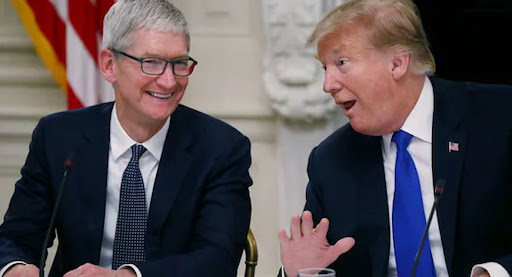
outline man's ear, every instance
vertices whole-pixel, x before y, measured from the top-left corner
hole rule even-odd
[[[391,73],[394,79],[397,80],[399,79],[406,74],[409,68],[410,59],[410,55],[408,50],[405,47],[401,46],[396,46],[391,48]]]
[[[115,72],[116,70],[116,66],[114,54],[111,50],[105,49],[101,49],[99,55],[99,65],[101,72],[104,77],[108,82],[113,83],[116,81],[116,76]]]

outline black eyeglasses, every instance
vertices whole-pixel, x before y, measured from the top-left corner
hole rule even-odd
[[[168,64],[171,64],[172,71],[175,76],[185,77],[190,75],[193,71],[198,62],[190,57],[181,59],[173,60],[167,60],[159,58],[154,57],[150,57],[138,58],[121,51],[110,49],[111,51],[115,52],[139,62],[141,65],[141,69],[143,73],[150,75],[160,75],[164,73],[166,68]]]

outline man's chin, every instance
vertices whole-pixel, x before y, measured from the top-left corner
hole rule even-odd
[[[349,119],[349,122],[353,130],[360,134],[372,136],[378,136],[385,135],[379,129],[374,127],[375,126],[370,126],[367,124],[362,123],[355,119]]]

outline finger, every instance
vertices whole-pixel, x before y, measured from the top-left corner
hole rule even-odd
[[[30,264],[26,266],[28,267],[28,269],[27,276],[34,277],[38,277],[40,273],[39,270],[39,268],[34,265]]]
[[[66,273],[63,277],[70,277],[79,276],[79,273],[77,273],[77,269],[70,271]]]
[[[24,264],[15,264],[8,268],[7,269],[3,275],[4,277],[21,276],[21,272],[22,274],[26,269],[28,265]]]
[[[84,265],[81,265],[81,266],[77,268],[66,273],[63,277],[72,277],[81,275],[84,268]]]
[[[333,255],[335,255],[337,259],[338,256],[347,252],[355,245],[355,241],[354,238],[350,237],[346,237],[339,240],[338,240],[334,246],[330,247],[330,251],[333,251]]]
[[[314,231],[319,237],[326,237],[329,227],[329,221],[327,218],[323,218],[316,227]]]
[[[290,235],[292,240],[300,239],[302,235],[300,223],[300,216],[298,215],[294,215],[291,220],[290,229]]]
[[[17,264],[7,269],[3,276],[7,277],[16,276],[37,277],[39,276],[39,269],[35,266],[31,264]]]
[[[302,215],[302,233],[304,236],[308,236],[312,234],[313,228],[313,224],[312,213],[309,211],[304,211]]]
[[[279,228],[277,235],[280,242],[280,244],[284,244],[284,243],[288,242],[289,238],[286,233],[286,232],[282,227],[280,230]]]

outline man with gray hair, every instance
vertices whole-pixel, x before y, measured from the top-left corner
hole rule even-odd
[[[249,140],[234,128],[219,120],[179,104],[197,62],[189,56],[190,38],[186,21],[182,13],[167,0],[119,0],[111,7],[104,20],[103,48],[99,54],[99,66],[105,79],[113,84],[115,101],[78,110],[62,112],[42,118],[34,131],[28,156],[0,230],[0,276],[39,276],[46,230],[51,236],[51,242],[57,235],[60,244],[49,276],[235,276],[245,243],[250,221],[251,206],[248,188],[252,183],[248,170],[251,163]],[[61,198],[59,192],[62,175],[67,175]],[[56,209],[54,225],[51,213]],[[73,158],[66,157],[73,152]]]
[[[447,81],[434,77],[435,65],[416,7],[411,0],[350,0],[339,6],[322,19],[308,41],[317,47],[317,56],[325,71],[323,88],[344,111],[350,122],[333,133],[311,152],[308,168],[309,181],[306,193],[307,200],[303,214],[292,217],[289,237],[283,229],[278,232],[281,248],[281,259],[286,275],[296,277],[300,268],[317,267],[331,267],[340,276],[438,276],[508,276],[512,271],[512,123],[511,119],[512,87]],[[475,66],[486,53],[475,53]],[[438,200],[437,211],[432,208]],[[427,220],[433,210],[432,221]]]

